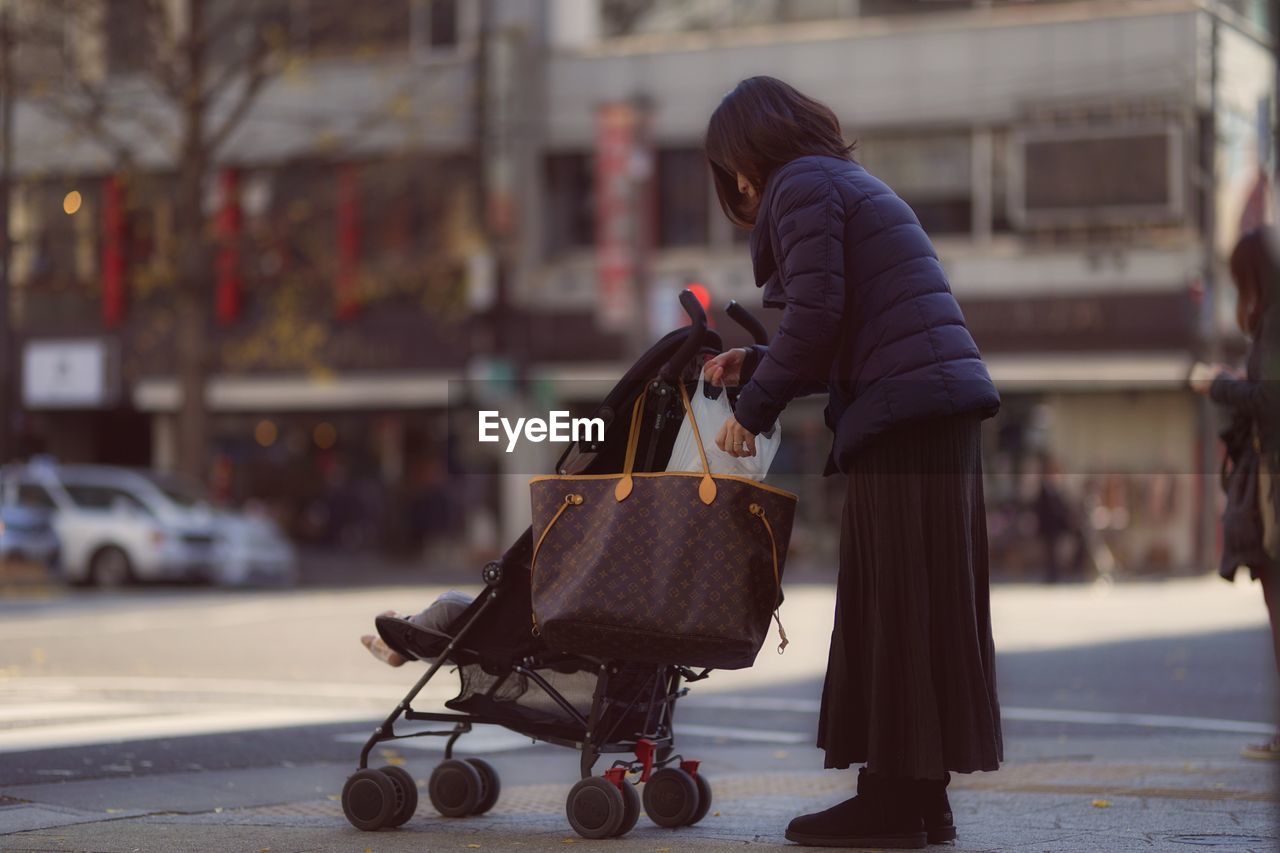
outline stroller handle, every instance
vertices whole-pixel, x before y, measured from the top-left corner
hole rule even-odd
[[[661,369],[659,375],[664,382],[671,383],[678,381],[685,367],[701,349],[707,328],[707,319],[705,311],[694,293],[688,289],[684,289],[679,296],[680,303],[691,319],[691,329],[684,342],[673,356]]]
[[[763,345],[768,344],[768,334],[763,324],[747,309],[735,300],[731,300],[726,307],[727,316],[746,330],[752,338],[754,344]]]

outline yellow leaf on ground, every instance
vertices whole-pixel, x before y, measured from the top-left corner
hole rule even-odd
[[[1095,799],[1092,803],[1092,807],[1103,809],[1111,807],[1111,802],[1109,800],[1101,799]]]

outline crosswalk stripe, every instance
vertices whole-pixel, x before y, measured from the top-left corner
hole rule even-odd
[[[97,720],[0,731],[0,754],[96,744],[161,738],[349,722],[371,719],[368,709],[272,708],[230,709],[199,712],[118,717]]]

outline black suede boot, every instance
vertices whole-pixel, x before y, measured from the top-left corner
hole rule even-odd
[[[956,840],[957,834],[954,824],[953,816],[946,790],[951,775],[947,772],[942,780],[915,779],[916,799],[929,844],[940,844]]]
[[[926,834],[920,813],[918,794],[914,781],[879,777],[863,768],[858,773],[857,796],[821,812],[801,816],[791,821],[785,833],[786,839],[807,846],[918,849],[926,847]]]

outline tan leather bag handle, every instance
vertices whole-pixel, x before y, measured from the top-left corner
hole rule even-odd
[[[615,500],[620,501],[625,500],[630,494],[633,488],[633,476],[635,457],[638,450],[640,427],[648,390],[647,386],[634,404],[622,477],[615,488]],[[709,505],[715,501],[717,488],[711,473],[696,421],[693,415],[690,402],[683,383],[677,382],[684,412],[692,428],[696,445],[702,465],[703,475],[699,485],[699,496],[704,504]]]

